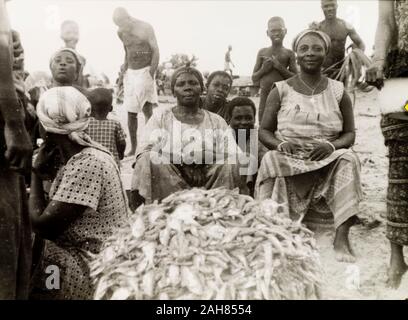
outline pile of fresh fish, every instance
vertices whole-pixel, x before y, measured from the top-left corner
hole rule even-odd
[[[250,197],[241,195],[236,191],[221,188],[211,190],[193,189],[175,193],[165,199],[161,203],[140,207],[130,219],[128,226],[120,229],[106,242],[102,251],[91,262],[91,273],[96,285],[95,299],[304,299],[314,296],[319,297],[319,287],[321,283],[322,271],[318,254],[312,232],[286,216],[281,207],[272,201],[255,201]]]

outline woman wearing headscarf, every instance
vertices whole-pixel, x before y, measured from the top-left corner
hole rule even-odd
[[[203,187],[207,189],[221,187],[233,189],[241,184],[237,165],[233,164],[238,150],[237,146],[224,119],[216,114],[200,108],[200,96],[203,91],[203,79],[201,73],[194,68],[187,66],[177,69],[173,75],[171,83],[172,92],[177,99],[177,105],[170,108],[158,109],[147,123],[144,136],[137,150],[137,158],[132,180],[132,191],[143,198],[144,203],[150,203],[155,200],[160,200],[177,191],[194,187]],[[231,157],[231,164],[227,163]]]
[[[45,92],[38,103],[37,112],[44,131],[42,135],[45,142],[41,151],[53,150],[59,154],[63,164],[53,181],[49,195],[49,203],[45,201],[42,181],[38,174],[43,166],[42,161],[47,161],[47,156],[38,156],[33,168],[29,207],[33,227],[42,238],[46,239],[44,255],[35,278],[33,297],[56,299],[92,299],[94,289],[90,278],[88,265],[89,253],[97,255],[103,243],[112,233],[113,229],[120,225],[127,214],[127,204],[120,178],[118,167],[109,152],[103,147],[90,139],[85,132],[88,125],[91,112],[91,106],[86,97],[73,87],[56,87]],[[60,278],[51,282],[59,281],[59,288],[52,287],[49,280],[55,270],[46,269],[50,266],[57,266]]]
[[[323,32],[312,30],[305,30],[295,38],[293,46],[301,70],[299,74],[285,81],[277,82],[267,101],[268,112],[265,112],[260,131],[260,141],[271,150],[264,156],[258,173],[255,192],[258,199],[272,198],[280,203],[287,203],[291,218],[302,219],[310,208],[321,213],[328,213],[333,217],[336,230],[334,245],[337,260],[351,262],[355,260],[348,239],[349,229],[357,212],[362,193],[360,183],[360,163],[355,153],[349,149],[353,145],[355,137],[353,113],[350,99],[345,91],[342,83],[325,77],[321,71],[322,64],[330,48],[330,38]]]
[[[49,65],[52,77],[49,86],[50,88],[59,87],[73,87],[85,95],[88,95],[87,90],[74,84],[79,75],[81,68],[81,63],[77,54],[73,49],[67,48],[62,48],[55,52],[50,58]],[[54,153],[54,149],[49,149],[53,153],[47,154],[47,150],[43,147],[40,154],[49,161],[41,161],[45,167],[40,171],[49,171],[43,173],[50,178],[45,180],[54,179],[53,171],[58,170],[60,166],[59,155]],[[33,133],[32,141],[36,142],[38,138],[41,138],[39,133],[40,127],[38,122]],[[48,88],[44,88],[44,90],[40,95],[36,96],[38,100],[41,96]]]
[[[408,245],[408,124],[408,117],[406,112],[402,112],[408,98],[406,94],[406,83],[402,78],[408,78],[408,1],[379,1],[379,16],[375,42],[375,49],[373,62],[366,75],[367,82],[381,86],[384,76],[386,80],[386,89],[393,96],[383,99],[385,104],[389,104],[389,108],[385,105],[381,106],[385,112],[381,120],[381,127],[388,150],[389,164],[389,173],[387,199],[387,228],[386,235],[390,242],[391,248],[390,266],[388,272],[388,284],[396,289],[400,284],[402,277],[408,269],[408,265],[404,260],[403,247]],[[393,100],[400,100],[400,104],[393,105]]]

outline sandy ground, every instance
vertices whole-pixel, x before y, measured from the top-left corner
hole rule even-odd
[[[379,107],[377,101],[377,93],[374,89],[371,93],[358,93],[355,108],[355,119],[357,131],[356,145],[352,148],[359,154],[362,165],[362,182],[364,194],[364,199],[361,204],[359,217],[362,223],[352,227],[350,237],[357,259],[355,264],[340,263],[335,260],[332,248],[332,242],[335,230],[328,230],[315,232],[323,266],[325,283],[322,289],[323,299],[408,299],[408,272],[405,276],[399,289],[395,290],[388,289],[385,284],[387,267],[389,258],[389,244],[385,236],[386,193],[387,181],[388,160],[379,125],[380,120]],[[126,187],[130,184],[132,158],[126,158],[122,163],[122,176]],[[116,106],[114,116],[120,120],[123,126],[127,131],[126,118],[126,113],[121,106]],[[160,96],[160,105],[168,105],[174,103],[174,97]],[[141,130],[144,122],[142,116],[138,123]],[[259,98],[253,98],[255,105],[259,104]],[[405,255],[408,256],[408,249]]]

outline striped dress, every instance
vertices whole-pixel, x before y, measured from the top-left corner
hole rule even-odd
[[[284,207],[293,219],[303,219],[308,211],[313,211],[323,214],[329,213],[336,228],[351,217],[358,213],[358,206],[361,199],[360,168],[360,163],[356,154],[349,149],[340,149],[335,151],[326,159],[319,161],[308,160],[309,155],[318,142],[327,140],[334,141],[339,137],[343,129],[343,120],[339,105],[344,93],[344,87],[342,83],[328,78],[328,86],[322,93],[311,96],[304,95],[296,91],[285,81],[277,82],[276,86],[279,92],[281,105],[277,118],[278,125],[275,135],[278,139],[296,143],[302,146],[301,150],[293,155],[273,150],[268,152],[263,158],[258,174],[255,190],[255,196],[258,200],[271,198],[280,203],[287,204]]]

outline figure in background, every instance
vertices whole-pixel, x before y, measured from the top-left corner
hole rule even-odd
[[[235,68],[235,66],[232,61],[231,54],[232,50],[232,46],[230,45],[229,44],[227,52],[225,53],[224,64],[224,71],[229,73],[231,76],[232,78],[233,72],[232,68]]]
[[[92,111],[87,132],[91,138],[93,140],[99,143],[108,149],[113,156],[119,168],[120,168],[120,160],[124,159],[124,154],[126,146],[126,136],[120,122],[112,119],[107,119],[108,114],[113,110],[112,104],[113,98],[111,90],[104,88],[98,88],[89,92],[88,99],[91,103]]]
[[[159,49],[153,27],[149,24],[143,21],[131,17],[127,11],[120,7],[114,10],[113,19],[114,23],[118,26],[118,35],[124,46],[125,52],[125,72],[123,81],[124,87],[124,105],[128,112],[128,124],[131,144],[131,148],[127,156],[135,155],[137,143],[138,113],[143,112],[146,123],[152,115],[154,106],[157,106],[158,100],[156,85],[154,78],[159,62]]]
[[[337,11],[338,5],[337,0],[321,0],[321,7],[325,16],[325,20],[321,21],[317,26],[318,30],[325,32],[330,37],[332,46],[323,64],[324,73],[330,78],[335,79],[339,72],[345,57],[345,49],[346,41],[349,36],[354,45],[363,51],[365,50],[365,44],[352,25],[341,19],[337,18]]]
[[[209,75],[206,83],[206,87],[207,91],[205,96],[202,100],[202,107],[207,110],[215,113],[221,116],[227,123],[229,116],[227,106],[228,102],[227,98],[231,90],[233,81],[229,73],[222,71],[215,71]]]
[[[79,39],[79,28],[78,24],[74,21],[70,20],[67,20],[62,23],[61,28],[61,38],[64,42],[66,48],[72,49],[76,51],[76,49]],[[75,84],[81,87],[88,88],[89,84],[87,78],[83,75],[84,68],[86,64],[86,59],[78,53],[77,55],[80,60],[81,68],[78,78],[75,82]]]
[[[260,49],[257,56],[252,76],[252,80],[255,86],[260,86],[259,121],[261,124],[265,108],[267,98],[275,82],[287,79],[297,73],[297,70],[295,54],[291,50],[284,47],[282,43],[287,32],[284,21],[281,17],[273,17],[268,20],[267,32],[266,32],[272,43],[270,47]]]

